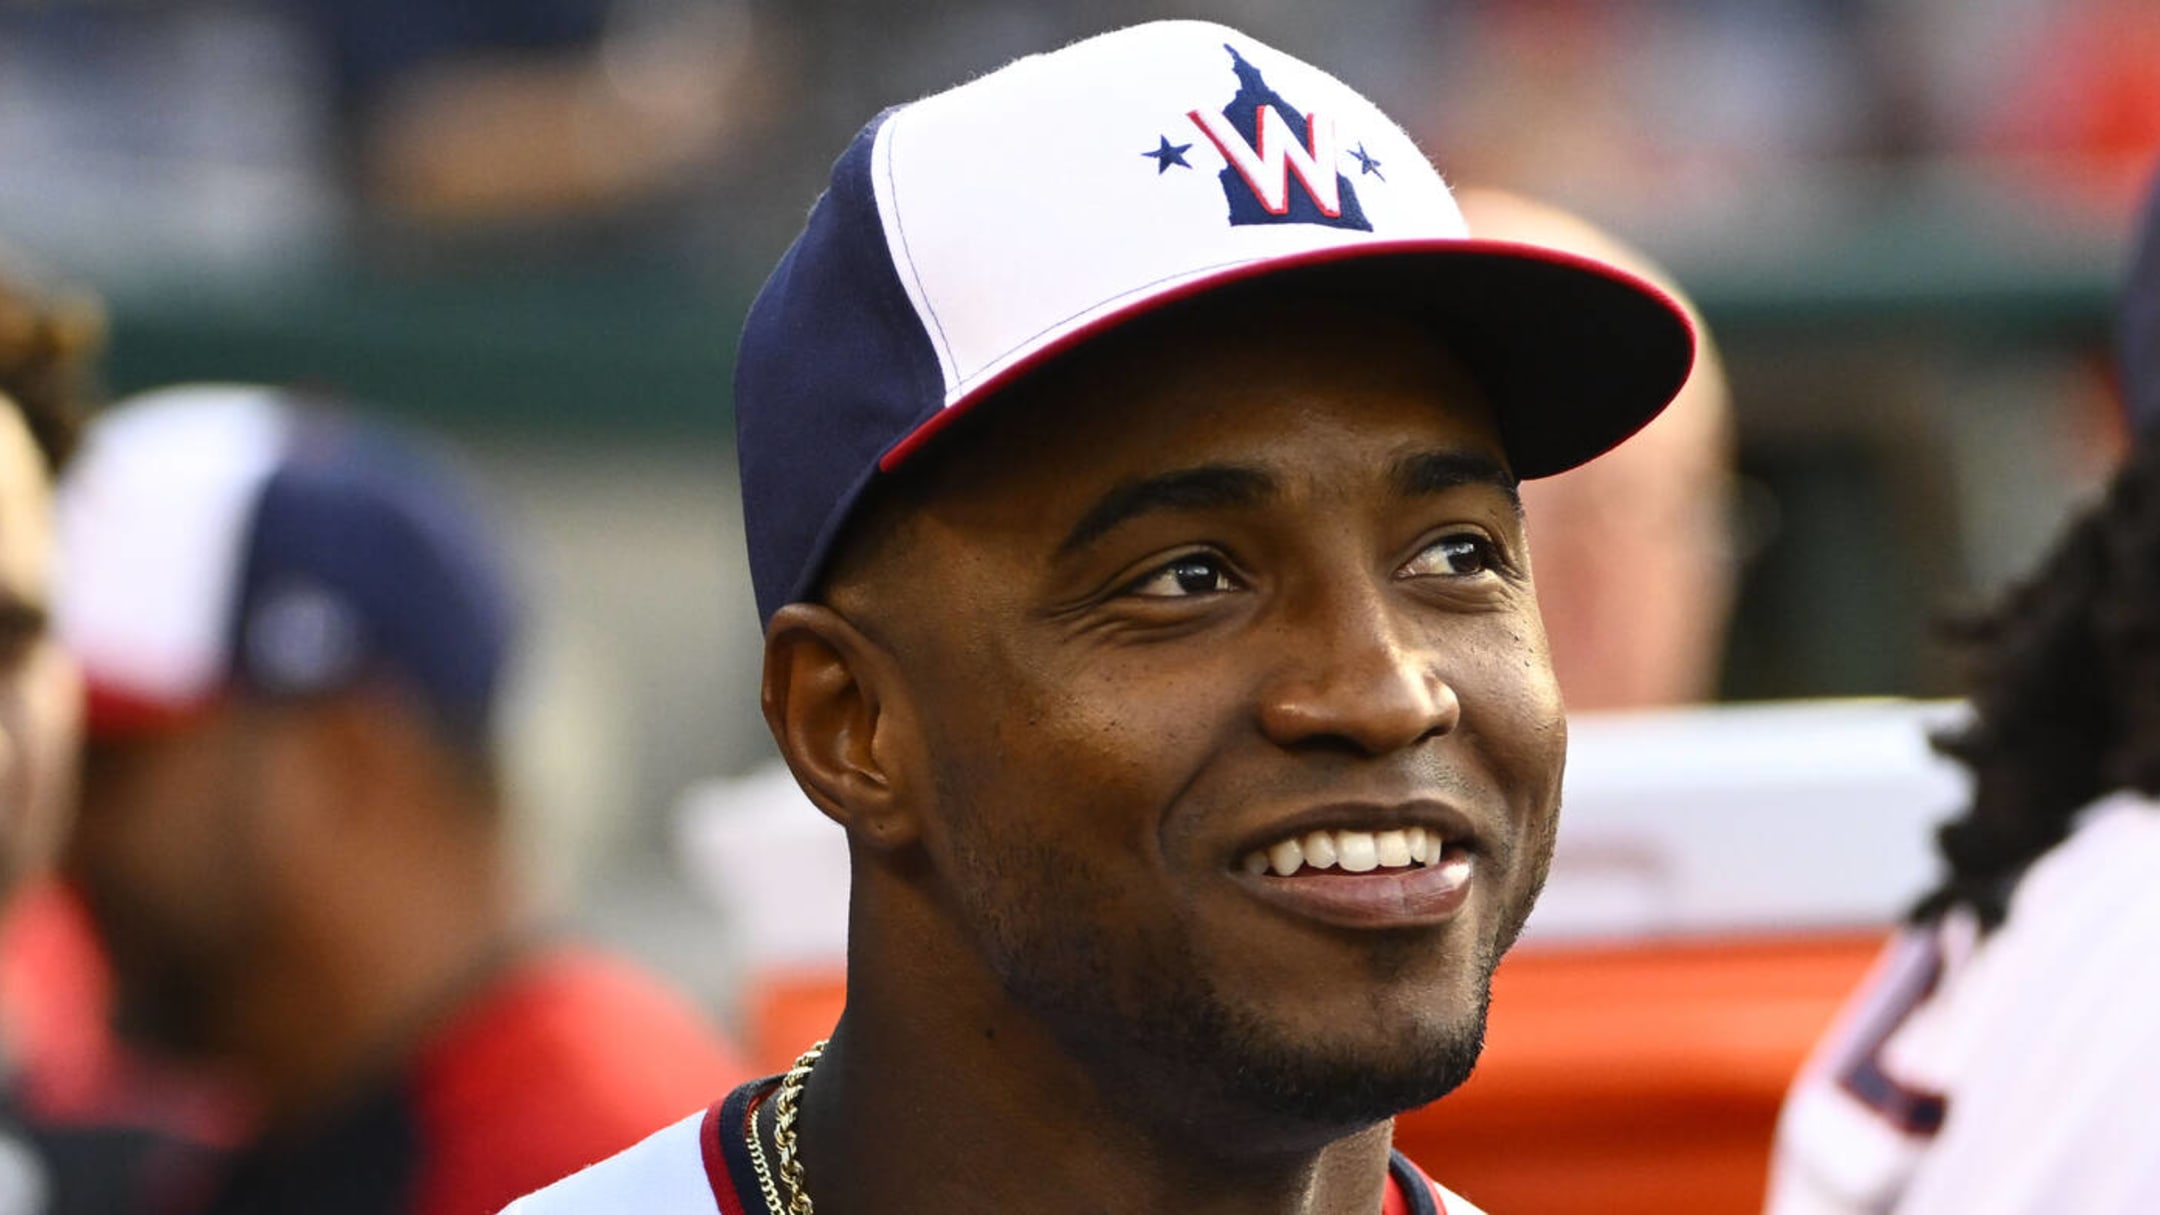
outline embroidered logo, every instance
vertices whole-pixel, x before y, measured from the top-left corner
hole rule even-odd
[[[1193,109],[1187,116],[1227,161],[1220,175],[1233,224],[1308,223],[1371,231],[1352,184],[1337,170],[1341,149],[1333,120],[1317,113],[1300,111],[1274,91],[1255,68],[1235,48],[1227,45],[1241,87],[1221,113]]]

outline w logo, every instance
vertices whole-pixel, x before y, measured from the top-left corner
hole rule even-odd
[[[1332,120],[1297,110],[1268,86],[1257,69],[1227,44],[1241,85],[1238,93],[1220,114],[1194,110],[1188,116],[1223,156],[1228,166],[1220,173],[1233,225],[1273,223],[1313,223],[1370,231],[1351,183],[1336,170],[1339,148]],[[1302,131],[1295,130],[1290,115],[1300,115]]]

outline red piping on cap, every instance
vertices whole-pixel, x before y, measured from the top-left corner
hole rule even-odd
[[[209,713],[222,697],[215,695],[180,701],[163,700],[111,686],[92,678],[87,684],[85,694],[87,732],[94,738],[128,737],[169,733],[199,721]]]
[[[1699,340],[1691,316],[1671,295],[1646,279],[1605,262],[1544,246],[1469,238],[1426,238],[1353,242],[1201,272],[1194,277],[1097,316],[1026,353],[979,382],[895,443],[878,461],[878,470],[889,474],[972,407],[1048,361],[1152,311],[1232,284],[1295,268],[1407,254],[1501,254],[1527,262],[1540,262],[1590,273],[1633,289],[1668,310],[1687,334],[1689,355],[1671,387],[1675,396],[1692,371]]]

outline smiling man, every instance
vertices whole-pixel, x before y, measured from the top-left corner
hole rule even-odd
[[[1590,460],[1654,417],[1686,376],[1693,340],[1679,308],[1649,285],[1598,262],[1471,239],[1442,181],[1392,122],[1335,79],[1221,26],[1166,22],[1104,35],[887,113],[863,131],[753,310],[742,344],[736,401],[752,572],[767,632],[763,706],[778,747],[811,800],[848,833],[852,862],[848,1008],[833,1035],[794,1067],[511,1209],[518,1215],[609,1210],[777,1215],[939,1212],[1472,1212],[1390,1150],[1391,1117],[1455,1089],[1477,1060],[1492,969],[1529,914],[1551,853],[1566,733],[1536,607],[1515,484]]]

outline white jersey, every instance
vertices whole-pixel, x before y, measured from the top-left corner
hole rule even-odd
[[[593,1215],[600,1212],[635,1212],[642,1215],[783,1215],[767,1207],[748,1157],[744,1132],[749,1111],[775,1081],[770,1079],[749,1083],[706,1111],[668,1127],[622,1153],[509,1205],[500,1215]],[[1392,1191],[1383,1215],[1481,1215],[1485,1214],[1427,1178],[1398,1153],[1391,1160]]]
[[[1796,1081],[1780,1119],[1769,1215],[2149,1215],[2160,1210],[2160,1140],[2153,1131],[2160,1104],[2160,804],[2120,794],[2092,806],[2072,835],[2033,865],[2012,895],[2005,924],[1983,939],[1969,913],[1955,911],[1936,926],[1904,932],[1891,945]]]

